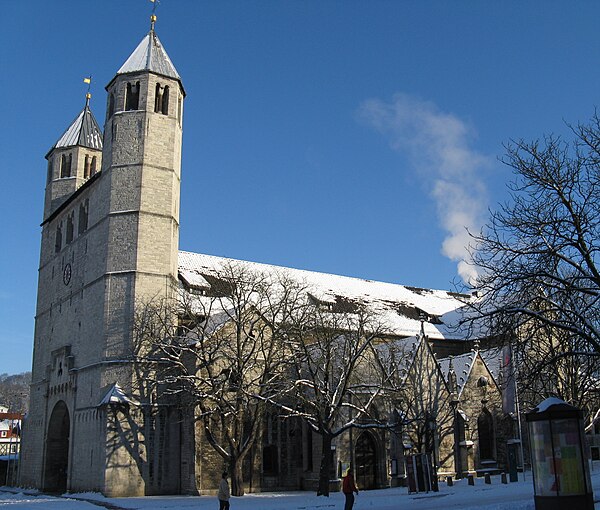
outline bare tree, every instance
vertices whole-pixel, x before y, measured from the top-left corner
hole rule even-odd
[[[520,373],[526,376],[542,372],[552,378],[552,388],[537,387],[545,392],[558,393],[577,404],[579,397],[565,393],[566,388],[572,388],[581,373],[597,374],[597,363],[587,363],[590,356],[600,355],[600,266],[600,119],[596,114],[589,123],[572,127],[573,141],[565,141],[555,135],[531,142],[516,141],[508,145],[504,162],[514,169],[515,178],[509,187],[511,196],[510,201],[491,214],[490,222],[479,235],[474,236],[476,248],[472,252],[474,263],[483,270],[476,284],[481,299],[471,304],[478,313],[478,318],[492,334],[506,342],[511,341],[522,352]]]
[[[549,395],[554,395],[584,410],[586,417],[591,419],[598,409],[598,375],[600,371],[600,358],[586,354],[587,347],[578,335],[544,325],[535,328],[535,334],[521,332],[514,353],[518,368],[520,395],[525,409],[533,408]]]
[[[231,262],[222,266],[211,278],[210,291],[197,293],[183,292],[171,306],[154,308],[156,313],[146,321],[147,338],[152,344],[151,355],[160,361],[161,369],[157,372],[155,382],[163,394],[179,395],[181,403],[196,408],[196,420],[202,424],[206,440],[222,458],[232,475],[232,495],[240,496],[244,494],[242,466],[245,460],[261,437],[266,401],[280,386],[284,353],[278,332],[279,324],[297,303],[301,289],[281,275],[260,273],[252,270],[245,265]]]
[[[397,406],[401,413],[401,422],[403,434],[410,444],[414,452],[431,454],[436,467],[447,464],[453,460],[445,457],[440,458],[440,444],[452,435],[453,431],[451,397],[450,391],[426,336],[422,332],[417,337],[411,353],[405,353],[402,367],[397,371],[398,377]],[[404,344],[399,346],[400,352],[406,352]],[[402,360],[402,355],[397,357]]]
[[[351,428],[387,428],[391,425],[377,414],[376,408],[390,388],[390,376],[375,346],[384,336],[385,330],[376,313],[363,303],[347,302],[340,298],[335,302],[323,302],[311,297],[303,306],[287,317],[282,333],[290,375],[278,394],[268,399],[269,403],[279,409],[283,416],[301,418],[322,441],[322,452],[319,471],[318,495],[329,496],[329,482],[333,469],[331,451],[333,440]]]

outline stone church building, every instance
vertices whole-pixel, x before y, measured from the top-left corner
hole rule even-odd
[[[215,489],[223,464],[209,446],[202,444],[194,425],[174,406],[156,404],[150,421],[142,418],[146,411],[132,395],[136,374],[130,359],[131,327],[136,302],[173,295],[175,288],[191,294],[210,293],[216,269],[227,259],[179,251],[180,183],[184,102],[186,95],[183,82],[154,29],[154,24],[106,87],[107,105],[103,131],[94,117],[88,103],[46,155],[47,175],[41,242],[30,409],[23,431],[20,485],[51,491],[99,491],[109,496],[180,493],[204,494]],[[319,299],[332,305],[347,299],[367,300],[389,319],[395,339],[422,344],[414,359],[428,360],[447,402],[447,417],[434,440],[440,471],[454,475],[477,471],[483,463],[502,464],[501,412],[496,353],[487,358],[448,326],[466,298],[457,294],[289,269],[290,273],[311,282]],[[312,488],[319,471],[320,444],[304,427],[292,434],[290,422],[277,422],[265,437],[264,454],[256,456],[247,488],[255,490]],[[416,445],[409,432],[357,432],[341,437],[336,446],[334,465],[340,466],[352,458],[356,460],[358,484],[364,488],[384,487],[402,483],[405,456]],[[422,312],[435,319],[424,324],[418,319]],[[430,382],[422,379],[414,385],[417,392]]]

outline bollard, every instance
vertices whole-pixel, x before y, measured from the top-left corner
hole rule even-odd
[[[491,484],[491,477],[489,473],[485,473],[484,475],[484,479],[486,484]]]
[[[501,483],[503,484],[508,484],[507,477],[506,473],[502,472],[501,475]]]
[[[452,476],[447,476],[446,478],[447,486],[453,486],[453,480]]]
[[[468,481],[468,485],[474,486],[474,478],[472,474],[469,474],[467,477]]]

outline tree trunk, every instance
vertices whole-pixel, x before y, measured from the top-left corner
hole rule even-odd
[[[332,436],[327,434],[328,435],[322,435],[322,451],[319,476],[319,482],[317,494],[318,496],[323,495],[329,497],[329,484],[332,465],[331,449],[332,441]]]
[[[236,457],[231,459],[231,496],[244,496],[244,491],[242,469],[243,459]]]

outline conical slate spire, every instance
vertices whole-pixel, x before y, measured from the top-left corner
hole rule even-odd
[[[116,75],[142,71],[148,71],[181,81],[181,79],[178,73],[166,52],[154,30],[151,30],[142,40],[137,47],[117,72]]]
[[[88,100],[86,100],[86,105],[51,149],[49,152],[57,148],[62,148],[74,146],[79,146],[102,150],[102,132],[94,116],[89,107]]]

